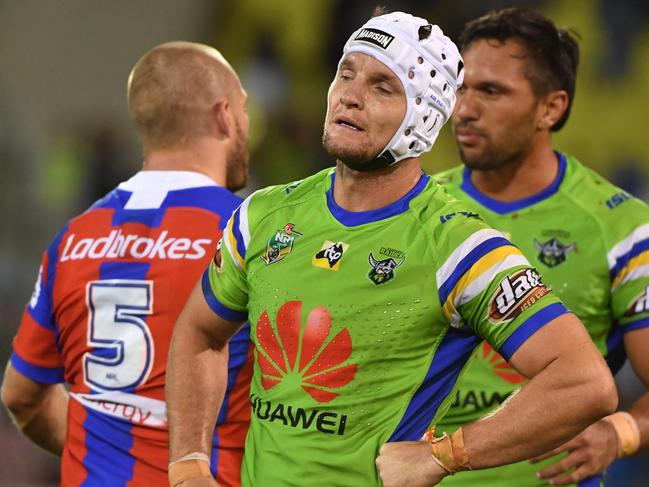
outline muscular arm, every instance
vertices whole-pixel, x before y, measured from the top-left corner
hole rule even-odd
[[[617,432],[610,422],[606,420],[600,420],[569,441],[557,448],[533,460],[534,463],[557,455],[564,452],[569,452],[566,456],[538,473],[541,479],[551,479],[555,485],[568,485],[602,472],[615,460],[618,454],[619,440]],[[625,347],[631,363],[639,378],[644,382],[645,386],[649,389],[649,328],[629,332],[625,336]],[[643,396],[635,402],[628,411],[636,421],[640,432],[640,449],[647,448],[649,444],[649,392],[645,392]]]
[[[627,355],[634,370],[648,391],[642,396],[629,408],[628,412],[633,416],[637,423],[641,434],[641,440],[640,449],[645,449],[649,448],[649,327],[644,329],[636,330],[630,332],[625,335],[624,340]]]
[[[206,303],[199,283],[192,293],[175,326],[168,360],[166,394],[170,428],[170,462],[190,453],[201,452],[210,456],[212,445],[212,433],[226,388],[228,355],[227,343],[229,339],[238,329],[240,324],[224,320],[215,314]]]
[[[16,371],[9,362],[6,369],[2,389],[2,401],[16,425],[29,439],[42,448],[58,456],[62,454],[67,427],[67,411],[69,395],[61,384],[47,384],[35,382]]]
[[[614,410],[617,404],[617,396],[614,383],[608,368],[580,322],[570,313],[557,318],[536,332],[515,352],[510,361],[515,368],[531,380],[494,413],[463,428],[465,445],[471,467],[475,469],[494,467],[526,459],[547,451],[573,436],[595,421]],[[387,443],[382,448],[377,463],[385,487],[435,485],[445,474],[441,467],[431,460],[428,442]]]
[[[531,379],[522,389],[493,414],[464,428],[465,443],[473,469],[485,468],[514,462],[532,457],[548,450],[576,434],[595,421],[614,410],[617,404],[617,395],[612,377],[607,366],[580,322],[572,314],[565,314],[540,329],[515,352],[510,361],[517,370]]]

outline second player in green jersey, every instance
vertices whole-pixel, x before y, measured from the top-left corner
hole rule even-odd
[[[461,42],[466,65],[464,85],[459,91],[452,123],[464,165],[435,176],[436,180],[488,223],[506,234],[538,269],[550,287],[582,321],[595,344],[613,371],[618,370],[628,354],[635,369],[649,383],[648,341],[649,325],[649,207],[582,165],[575,158],[552,150],[550,133],[560,129],[567,120],[575,89],[578,47],[568,32],[556,28],[551,21],[536,13],[516,8],[494,11],[466,25]],[[584,485],[599,485],[598,475],[617,456],[632,454],[641,444],[640,427],[649,420],[648,395],[628,412],[621,412],[597,423],[547,456],[568,451],[566,458],[552,458],[541,464],[520,463],[490,470],[472,472],[443,480],[443,486],[510,486],[523,487],[547,485],[547,478],[560,485],[584,480]],[[449,412],[437,426],[437,431],[451,431],[491,413],[526,382],[487,341],[479,347],[452,400]],[[555,407],[572,407],[573,401]]]

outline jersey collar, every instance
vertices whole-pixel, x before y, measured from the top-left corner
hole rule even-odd
[[[420,194],[425,188],[430,178],[431,177],[422,171],[421,177],[415,186],[405,195],[398,200],[385,207],[367,211],[354,212],[346,210],[338,205],[334,199],[333,194],[336,172],[334,171],[330,174],[331,182],[330,186],[326,193],[327,197],[327,205],[329,210],[336,220],[347,227],[351,227],[383,220],[396,215],[406,212],[409,208],[410,201]]]
[[[200,187],[213,186],[218,186],[212,179],[205,175],[197,172],[189,171],[159,171],[141,170],[128,180],[120,184],[116,189],[131,192],[130,198],[123,209],[141,209],[158,208],[167,196],[168,192]]]
[[[463,173],[463,180],[460,188],[469,196],[486,208],[496,213],[501,215],[526,208],[538,203],[550,197],[556,193],[564,179],[567,165],[567,161],[565,155],[555,150],[559,165],[559,169],[556,178],[549,186],[538,193],[521,199],[509,202],[505,202],[499,201],[488,196],[481,192],[471,181],[471,170],[466,166]]]

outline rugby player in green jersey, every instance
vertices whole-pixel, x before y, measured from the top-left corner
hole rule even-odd
[[[229,221],[214,261],[191,297],[175,329],[170,358],[167,393],[171,431],[170,484],[186,486],[214,485],[204,462],[225,382],[226,341],[248,317],[254,346],[254,375],[251,386],[251,422],[242,470],[243,486],[430,486],[451,472],[491,467],[528,458],[554,448],[615,408],[616,400],[611,374],[578,319],[550,292],[519,249],[452,198],[421,170],[419,154],[428,151],[453,110],[456,88],[462,84],[463,62],[455,45],[427,20],[399,12],[375,17],[350,36],[329,91],[323,141],[327,151],[337,160],[336,166],[295,183],[259,190],[244,201]],[[499,413],[433,442],[419,441],[426,429],[439,420],[452,398],[452,390],[474,348],[485,339],[531,381]],[[572,404],[570,408],[556,408],[555,402]]]
[[[579,48],[568,32],[558,29],[542,15],[520,9],[497,10],[467,24],[460,40],[466,67],[464,85],[460,88],[452,121],[463,165],[436,176],[447,190],[490,224],[507,235],[541,273],[545,282],[580,319],[614,372],[622,365],[626,354],[640,378],[649,385],[649,207],[600,177],[570,156],[552,150],[551,132],[559,130],[566,122],[575,90]],[[477,471],[444,480],[443,486],[527,486],[546,485],[549,478],[558,486],[590,479],[590,485],[599,485],[593,476],[603,471],[616,457],[631,454],[640,447],[649,445],[649,394],[645,394],[629,411],[598,422],[544,458],[553,457],[540,464],[521,463],[488,471]],[[437,432],[451,432],[463,424],[474,421],[493,410],[526,381],[485,341],[461,380],[448,413],[437,426]],[[572,402],[555,399],[551,407],[572,408]],[[555,456],[563,452],[571,452],[564,458]]]

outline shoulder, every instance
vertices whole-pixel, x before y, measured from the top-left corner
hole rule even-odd
[[[430,178],[439,184],[448,187],[457,187],[462,184],[465,167],[464,165],[459,165],[454,167],[438,173],[432,175]]]
[[[479,213],[472,210],[466,203],[455,198],[448,192],[446,186],[440,186],[431,178],[429,186],[413,204],[413,209],[422,229],[429,237],[431,246],[435,249],[435,253],[441,256],[449,253],[459,246],[472,239],[482,240],[494,237],[504,238],[502,234],[493,229],[485,223]]]
[[[566,181],[564,192],[574,204],[599,222],[601,228],[605,230],[605,238],[613,241],[628,234],[638,227],[649,223],[649,208],[646,203],[630,194],[609,181],[593,170],[584,166],[575,158],[571,156],[566,156],[569,163],[566,175]]]
[[[303,203],[313,198],[322,196],[325,192],[330,179],[330,175],[333,170],[332,168],[328,168],[304,179],[284,184],[271,186],[257,190],[245,199],[240,208],[242,212],[246,212],[250,221],[258,221],[268,215],[277,211]]]

